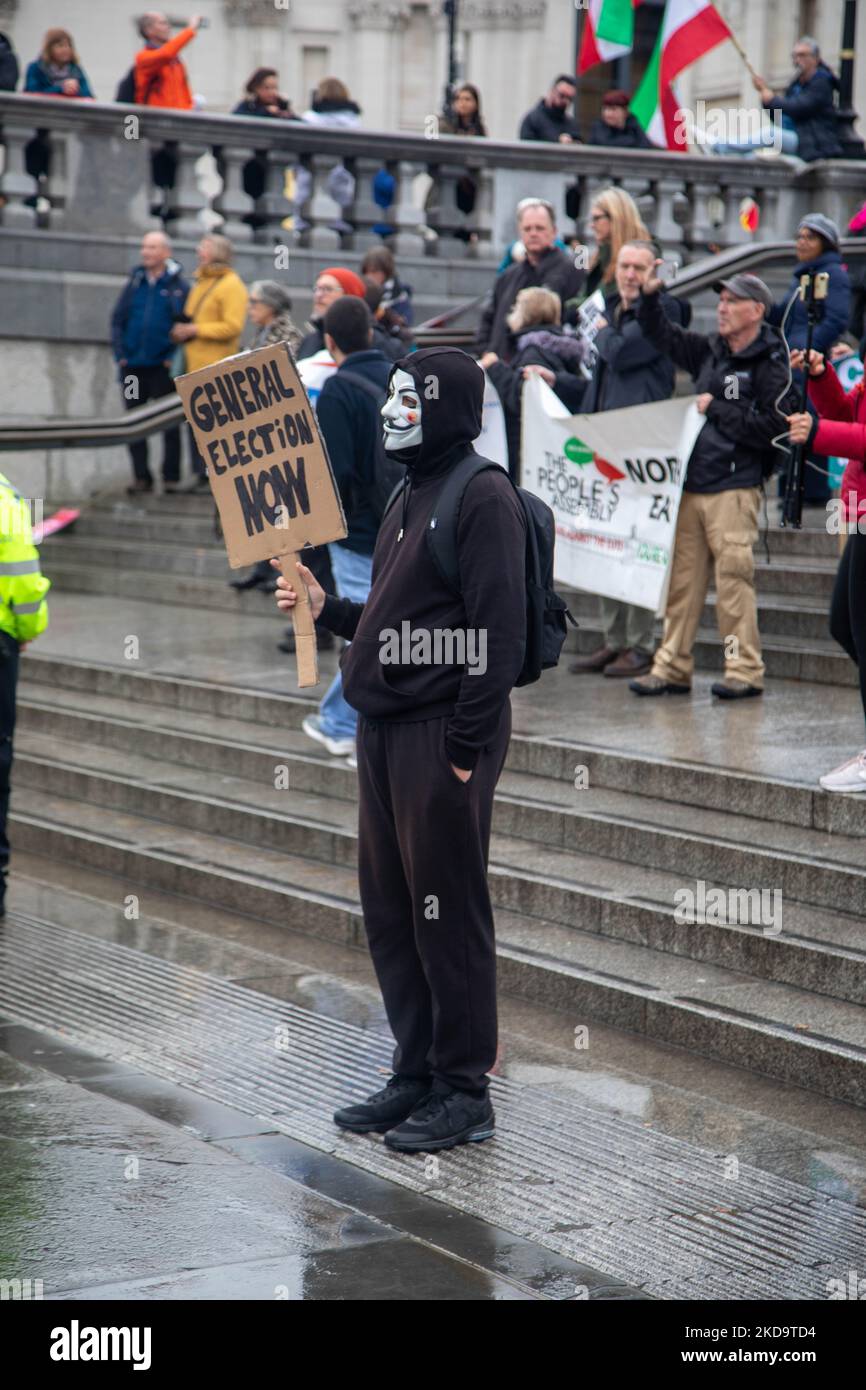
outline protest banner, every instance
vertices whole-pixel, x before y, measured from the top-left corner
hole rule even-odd
[[[484,393],[482,409],[482,427],[480,433],[473,443],[476,452],[507,469],[508,465],[508,448],[504,412],[499,394],[487,373],[485,372]]]
[[[522,485],[552,507],[556,520],[554,577],[560,583],[660,612],[665,598],[685,466],[705,418],[696,409],[694,396],[588,415],[571,415],[553,391],[536,375],[524,384],[522,420]]]
[[[318,683],[316,640],[308,594],[295,567],[301,547],[334,541],[347,535],[340,497],[316,420],[287,344],[280,343],[227,358],[176,379],[175,385],[205,464],[219,515],[230,566],[235,568],[278,556],[282,570],[300,596],[293,615],[300,687]]]

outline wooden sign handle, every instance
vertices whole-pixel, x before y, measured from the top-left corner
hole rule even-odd
[[[299,596],[291,615],[295,639],[299,688],[317,685],[319,679],[317,653],[317,640],[308,591],[296,567],[301,556],[296,551],[278,557],[282,573]]]

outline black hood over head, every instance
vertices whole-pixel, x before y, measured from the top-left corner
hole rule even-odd
[[[484,374],[477,362],[461,349],[452,347],[434,347],[411,353],[395,362],[391,375],[400,368],[415,380],[421,405],[422,441],[412,459],[402,457],[404,451],[396,452],[395,457],[406,463],[416,478],[442,471],[468,451],[481,431],[484,387]]]

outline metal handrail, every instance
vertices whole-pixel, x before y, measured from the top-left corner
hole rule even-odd
[[[180,398],[175,394],[132,408],[122,416],[97,420],[59,419],[42,422],[8,420],[0,423],[0,452],[17,449],[102,447],[127,444],[178,425],[185,419]],[[736,272],[770,264],[793,260],[793,243],[785,240],[729,249],[715,256],[691,264],[681,270],[669,287],[669,293],[679,299],[710,289],[721,278]],[[443,314],[419,326],[414,335],[419,346],[470,346],[474,340],[474,330],[441,328],[435,326]],[[839,251],[844,255],[866,256],[866,239],[842,238]],[[475,298],[454,309],[454,314],[480,302]]]

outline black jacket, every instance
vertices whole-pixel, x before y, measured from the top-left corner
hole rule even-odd
[[[425,533],[444,477],[471,449],[482,425],[483,373],[467,354],[456,348],[432,348],[410,354],[396,364],[415,378],[422,406],[423,441],[418,456],[407,469],[407,485],[382,522],[374,552],[370,595],[364,604],[327,596],[319,623],[350,641],[340,660],[346,701],[370,721],[414,722],[450,715],[442,752],[456,767],[473,769],[482,749],[495,740],[511,689],[521,669],[525,647],[525,524],[521,505],[503,469],[487,469],[468,483],[456,527],[461,594],[455,594],[442,580],[432,560]],[[382,661],[383,631],[400,633],[405,622],[410,632],[469,628],[485,635],[486,670],[475,672],[448,659],[424,663],[389,664]],[[419,769],[419,795],[423,795],[424,769]]]
[[[506,319],[520,290],[529,287],[543,286],[556,292],[563,303],[579,292],[585,279],[585,272],[576,268],[571,255],[553,246],[540,259],[537,265],[531,265],[528,258],[516,263],[497,277],[489,300],[482,313],[476,344],[476,352],[495,351],[504,361],[509,361],[513,352],[513,336],[507,326]]]
[[[524,330],[516,338],[515,353],[510,363],[496,362],[487,371],[499,395],[504,410],[509,460],[509,470],[514,481],[519,481],[521,416],[522,408],[523,367],[530,365],[545,366],[558,376],[573,376],[578,369],[579,347],[577,338],[565,334],[559,325],[546,324]]]
[[[632,113],[628,113],[624,129],[620,130],[607,125],[601,117],[595,118],[592,122],[587,142],[589,144],[617,148],[638,149],[655,148]]]
[[[269,109],[255,97],[249,97],[240,101],[232,110],[231,114],[263,118],[273,118],[300,121],[301,117],[291,109],[290,103],[283,98],[274,103],[280,108],[276,114]]]
[[[825,158],[840,157],[842,153],[837,131],[837,120],[834,96],[839,81],[826,65],[820,64],[809,83],[802,83],[798,77],[787,87],[783,96],[774,96],[772,100],[764,104],[768,110],[780,110],[793,121],[798,137],[798,156],[807,162]]]
[[[0,33],[0,91],[15,91],[20,73],[19,62],[11,43],[6,34]]]
[[[680,328],[667,318],[657,295],[640,295],[637,322],[659,351],[667,353],[676,365],[692,373],[697,394],[709,392],[714,398],[707,409],[705,421],[688,461],[684,490],[697,493],[714,493],[733,488],[748,488],[760,485],[780,456],[770,441],[787,430],[785,415],[795,409],[793,393],[787,388],[788,376],[787,354],[778,334],[764,322],[756,338],[740,352],[733,354],[720,334],[703,335]]]
[[[637,305],[622,309],[620,295],[615,291],[606,301],[605,313],[609,326],[600,330],[595,339],[597,356],[592,376],[586,385],[580,405],[580,412],[590,413],[621,408],[669,399],[674,392],[675,374],[673,362],[644,334],[637,318]],[[661,294],[661,302],[665,315],[675,323],[682,324],[681,304],[669,295]]]
[[[392,364],[378,348],[349,354],[337,370],[325,383],[319,395],[316,412],[319,426],[325,441],[346,516],[348,536],[338,543],[355,552],[368,555],[373,553],[380,517],[370,499],[377,437],[383,432],[380,408],[371,394],[347,379],[347,374],[363,376],[379,389],[384,403]]]
[[[575,141],[579,140],[579,127],[573,118],[558,108],[548,107],[543,97],[522,119],[518,139],[548,142],[558,142],[561,134],[569,134]]]

